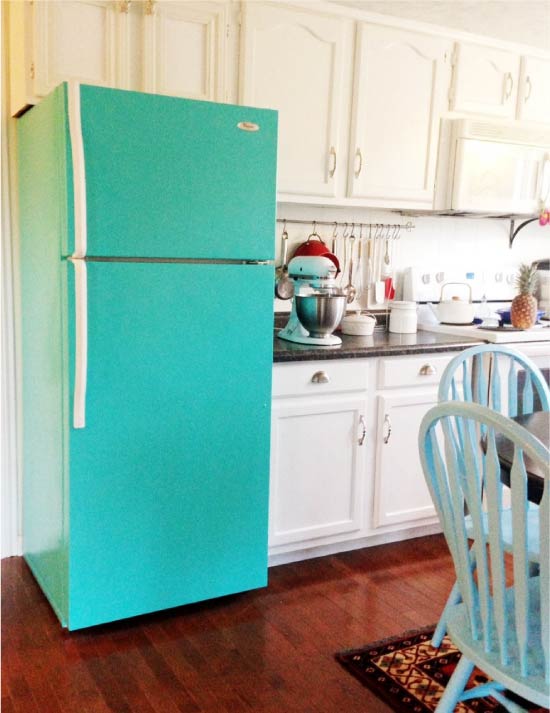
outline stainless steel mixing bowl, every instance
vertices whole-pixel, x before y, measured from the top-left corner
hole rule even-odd
[[[301,323],[308,331],[312,337],[323,338],[330,336],[340,323],[345,313],[347,299],[345,294],[319,294],[315,293],[306,295],[296,295],[294,299],[296,303],[296,313]]]

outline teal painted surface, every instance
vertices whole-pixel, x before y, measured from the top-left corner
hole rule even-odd
[[[443,402],[449,400],[458,401],[462,400],[476,402],[512,417],[520,413],[532,413],[535,393],[537,395],[542,409],[548,411],[550,407],[550,391],[542,373],[534,363],[520,352],[514,349],[500,345],[490,344],[471,347],[461,352],[449,362],[441,378],[438,393],[438,401]],[[461,600],[457,585],[452,589],[432,637],[432,645],[439,648],[446,632],[449,612]],[[535,507],[529,512],[530,526],[529,530],[531,542],[528,549],[530,562],[539,562],[538,540],[532,534],[538,532],[539,508]],[[506,547],[510,548],[513,538],[512,510],[504,507],[501,517],[502,536]],[[520,370],[525,371],[525,383],[521,400],[518,410],[518,379]],[[461,443],[465,435],[460,433]],[[506,378],[501,377],[501,368]]]
[[[472,347],[461,352],[448,364],[441,379],[438,394],[438,401],[444,401],[450,399],[476,402],[512,417],[533,412],[534,396],[537,394],[542,410],[550,410],[550,390],[541,371],[533,361],[515,349],[500,345],[487,344]],[[518,403],[518,383],[520,370],[525,372],[525,382],[519,405]],[[460,387],[461,383],[465,385],[463,395]],[[503,370],[505,378],[500,375]]]
[[[88,213],[88,255],[119,256],[272,259],[274,251],[275,185],[277,114],[273,111],[88,86],[81,86],[83,136],[85,149]],[[239,130],[236,125],[241,121],[256,122],[261,128],[256,133]]]
[[[550,707],[550,454],[540,441],[517,423],[493,410],[475,403],[445,402],[431,409],[422,420],[419,436],[420,453],[425,476],[453,559],[462,601],[449,606],[448,625],[450,637],[462,653],[464,664],[455,671],[437,708],[444,713],[454,711],[459,700],[488,693],[486,687],[464,693],[468,670],[475,664],[491,677],[497,689],[507,689],[524,698],[543,707]],[[513,447],[510,487],[513,536],[511,543],[504,540],[501,524],[504,492],[496,443],[497,435],[506,438]],[[531,512],[527,498],[527,458],[546,481],[540,507],[540,517],[535,533],[529,533]],[[540,553],[538,576],[531,576],[529,549],[532,538],[537,538]],[[513,563],[513,586],[507,586],[507,561]],[[479,447],[479,431],[485,432],[486,449]],[[475,558],[475,569],[471,565],[472,553]],[[500,701],[499,693],[490,692]]]
[[[265,585],[267,572],[267,526],[272,348],[272,267],[266,266],[204,265],[165,263],[88,263],[89,309],[89,342],[86,429],[71,431],[71,492],[70,629],[81,627]]]
[[[62,87],[19,120],[21,190],[24,377],[24,521],[25,557],[62,623],[73,629],[266,585],[267,575],[267,528],[272,340],[273,266],[211,265],[172,263],[89,263],[89,337],[86,429],[72,429],[74,377],[74,267],[61,257],[73,249],[73,224],[71,151],[66,112],[66,87]],[[136,148],[123,171],[113,156],[121,158],[113,123],[102,123],[110,110],[107,96],[130,97],[139,105],[135,116],[122,122],[123,128],[141,121],[144,96],[154,111],[160,97],[108,91],[97,94],[97,108],[92,88],[83,88],[85,122],[99,123],[102,142],[112,130],[110,147],[98,145],[87,153],[89,246],[108,254],[115,235],[121,239],[111,254],[142,256],[272,258],[275,204],[275,113],[247,111],[247,120],[265,116],[262,149],[253,154],[238,133],[233,149],[228,135],[221,142],[225,157],[243,160],[243,179],[224,183],[221,200],[209,205],[206,171],[176,193],[189,204],[168,210],[166,200],[174,201],[175,182],[160,186],[160,162],[153,165],[147,147]],[[177,134],[193,155],[210,150],[201,128],[229,115],[232,122],[237,108],[183,101],[187,132]],[[130,207],[120,205],[110,191],[118,180],[135,174],[141,172],[130,188]],[[143,201],[142,179],[152,177],[154,201]],[[180,220],[185,229],[175,242],[170,227]],[[211,194],[217,190],[221,163],[212,172]],[[111,118],[119,119],[121,102],[115,99]],[[171,156],[187,178],[181,154]],[[100,150],[107,152],[104,163],[93,161]],[[169,142],[163,139],[157,155],[165,154]],[[124,219],[134,221],[123,233]],[[188,113],[199,116],[196,122],[186,118]],[[199,221],[206,230],[197,235]]]
[[[67,622],[68,529],[66,504],[68,395],[66,320],[66,291],[65,272],[59,259],[67,233],[67,199],[65,102],[64,90],[60,88],[18,121],[18,151],[21,270],[23,405],[23,553],[62,622]]]

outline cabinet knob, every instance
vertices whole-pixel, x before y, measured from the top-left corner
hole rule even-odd
[[[432,376],[436,374],[437,372],[436,368],[430,364],[426,364],[421,367],[419,371],[419,375],[424,376]]]
[[[329,170],[329,177],[332,178],[334,177],[337,165],[337,158],[336,151],[333,145],[330,148],[329,155],[332,159],[332,165],[330,169]]]
[[[319,371],[314,373],[311,379],[311,382],[314,383],[320,384],[329,383],[330,379],[328,375],[325,371]]]
[[[362,428],[361,434],[358,439],[358,445],[361,446],[363,445],[365,440],[366,434],[366,424],[363,415],[361,415],[359,419],[359,422]]]
[[[514,85],[514,81],[511,73],[508,71],[505,75],[505,98],[504,96],[505,101],[511,97]]]
[[[526,88],[524,99],[524,103],[528,101],[531,95],[532,87],[532,83],[530,77],[531,76],[526,76],[525,82]]]
[[[356,158],[356,163],[357,165],[357,160],[359,161],[358,165],[354,173],[356,179],[357,178],[358,178],[362,170],[363,160],[362,153],[360,148],[357,148],[355,156]]]
[[[384,444],[388,444],[391,435],[392,429],[391,421],[389,416],[387,413],[384,418],[384,423],[385,435],[383,436],[383,440]]]

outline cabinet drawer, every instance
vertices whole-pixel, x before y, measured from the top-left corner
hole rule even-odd
[[[410,357],[395,357],[380,359],[378,374],[378,388],[386,388],[423,385],[437,385],[447,365],[456,354],[456,353],[441,355],[425,355]]]
[[[312,395],[336,392],[367,390],[367,360],[353,360],[345,359],[341,360],[317,361],[301,363],[282,364],[274,365],[272,397]]]

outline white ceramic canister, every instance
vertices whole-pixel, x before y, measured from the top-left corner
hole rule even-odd
[[[389,331],[393,333],[406,333],[404,334],[416,333],[417,329],[417,307],[416,302],[410,301],[393,301],[391,304],[391,309],[389,325]]]

